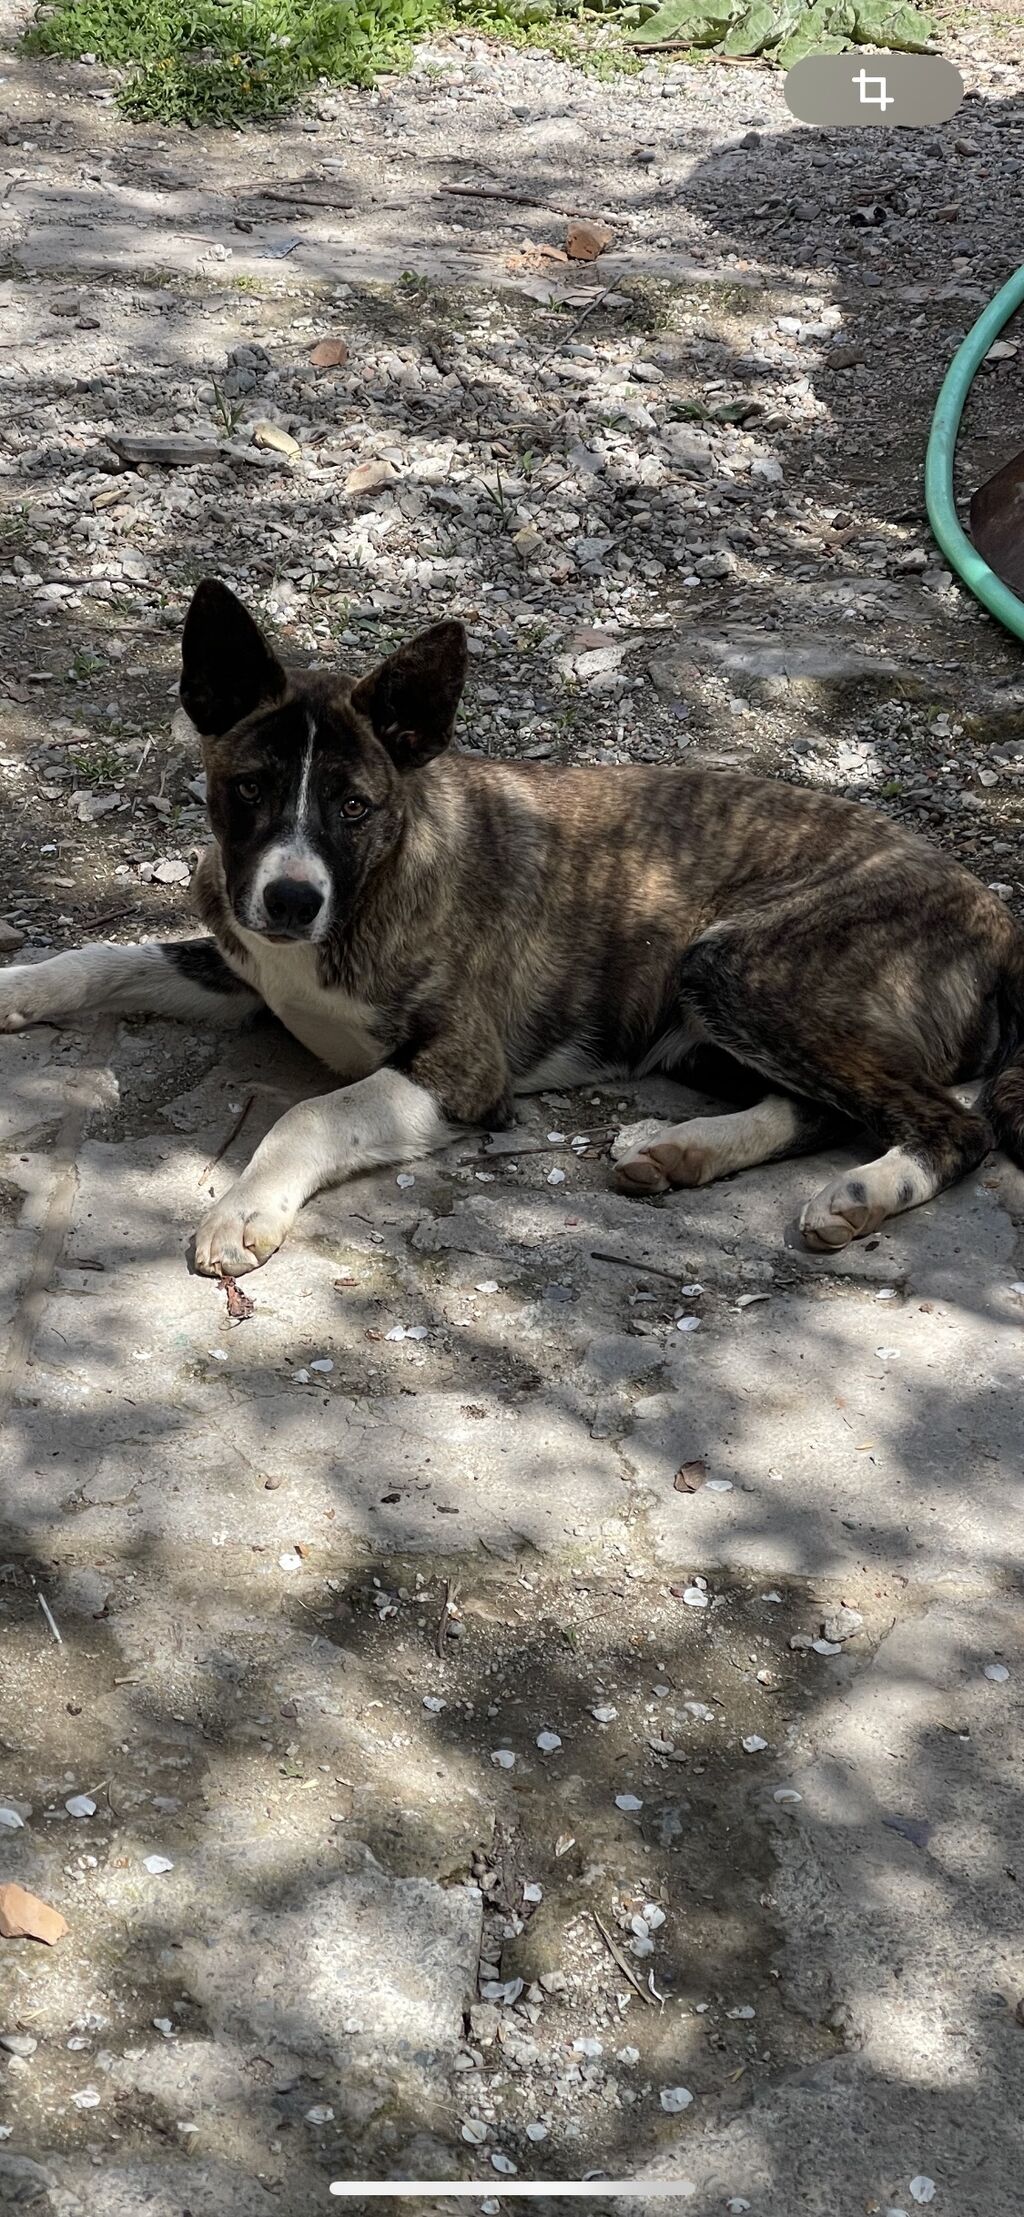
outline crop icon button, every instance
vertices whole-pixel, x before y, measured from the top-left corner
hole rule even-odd
[[[936,126],[951,119],[964,97],[964,83],[953,65],[941,57],[891,53],[863,57],[852,52],[842,55],[811,55],[796,64],[786,75],[784,90],[788,108],[799,120],[813,125],[847,126]]]

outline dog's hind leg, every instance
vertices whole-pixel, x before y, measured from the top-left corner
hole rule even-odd
[[[817,993],[808,977],[808,952],[786,922],[779,928],[758,923],[710,933],[689,950],[680,968],[684,1000],[695,1009],[709,1038],[770,1082],[876,1133],[887,1152],[829,1185],[806,1205],[800,1224],[806,1243],[816,1249],[835,1250],[876,1230],[888,1217],[921,1204],[974,1169],[994,1142],[989,1122],[954,1098],[923,1014],[923,986],[909,968],[898,1029],[877,996],[870,949],[858,955],[853,934],[824,943],[832,962]],[[773,1097],[770,1113],[783,1125]]]
[[[642,1148],[617,1162],[613,1180],[618,1190],[631,1195],[663,1193],[671,1188],[697,1187],[755,1165],[813,1150],[826,1143],[838,1120],[812,1103],[776,1093],[745,1109],[695,1119],[666,1128]]]
[[[67,1024],[84,1015],[111,1012],[233,1025],[241,1023],[262,1005],[259,997],[225,962],[213,939],[133,945],[95,944],[34,963],[0,968],[0,1032],[16,1032],[37,1024]]]

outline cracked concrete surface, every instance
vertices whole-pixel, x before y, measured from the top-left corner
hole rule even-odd
[[[703,2083],[681,2019],[700,2032],[699,1982],[655,2027],[623,1983],[621,2007],[659,2042],[647,2065],[657,2083],[697,2078],[682,2137],[643,2128],[605,2161],[681,2181],[678,2206],[708,2212],[745,2197],[765,2217],[906,2205],[911,2177],[968,2217],[1011,2208],[1024,2048],[1013,2007],[1024,1989],[1016,1861],[1018,1836],[1020,1177],[1002,1162],[836,1264],[805,1255],[791,1228],[820,1161],[775,1166],[666,1203],[635,1204],[613,1194],[603,1140],[581,1157],[573,1132],[615,1128],[680,1100],[660,1084],[529,1103],[513,1141],[464,1139],[398,1188],[394,1172],[361,1180],[310,1209],[287,1248],[250,1282],[255,1314],[231,1325],[221,1293],[187,1273],[188,1235],[208,1189],[221,1186],[283,1101],[320,1080],[271,1029],[211,1045],[205,1077],[175,1098],[173,1026],[2,1041],[6,1192],[25,1194],[5,1247],[8,1339],[0,1552],[28,1731],[8,1704],[5,1794],[32,1774],[2,1869],[62,1907],[73,1927],[61,1950],[37,1964],[6,1956],[10,2021],[36,2026],[56,2060],[83,2023],[89,2085],[102,2096],[74,2133],[66,2088],[35,2111],[34,2146],[49,2178],[49,2208],[183,2207],[181,2165],[153,2147],[153,2119],[192,2135],[188,2207],[239,2213],[319,2207],[326,2174],[460,2176],[473,2152],[450,2135],[453,2073],[475,1999],[482,1901],[464,1842],[487,1836],[487,1731],[519,1748],[519,1811],[543,1794],[533,1729],[488,1724],[438,1768],[423,1726],[374,1740],[370,1660],[323,1638],[323,1608],[415,1621],[413,1687],[432,1687],[433,1626],[446,1577],[471,1591],[482,1562],[498,1581],[459,1630],[515,1604],[530,1643],[530,1594],[624,1578],[625,1606],[697,1618],[680,1597],[705,1579],[704,1662],[660,1665],[678,1693],[708,1692],[725,1729],[715,1658],[743,1580],[763,1620],[793,1609],[763,1679],[770,1704],[789,1667],[805,1673],[715,1856],[746,1855],[755,1830],[765,1933],[749,1950],[750,2092],[731,2104]],[[315,2110],[318,2088],[345,2146],[267,2157],[262,2105]],[[593,1870],[617,1875],[630,1860],[599,1831],[604,1798],[581,1750],[565,1783]],[[70,1790],[95,1792],[98,1737],[121,1775],[99,1822],[69,1827],[60,1808]],[[868,1634],[817,1655],[822,1608],[841,1597],[868,1613]],[[587,2031],[601,1964],[583,1964],[562,2049]],[[167,1103],[132,1116],[141,1055],[168,1072]],[[633,1767],[691,1761],[648,1726]],[[533,1711],[563,1724],[568,1690],[541,1676]],[[59,1652],[20,1587],[37,1578],[58,1619]],[[763,2067],[773,2007],[790,2039],[788,2067]],[[687,1908],[669,1877],[664,1900],[686,1954]],[[269,1760],[269,1713],[296,1737]],[[34,2056],[12,2090],[30,2117]],[[677,1470],[702,1462],[707,1483],[684,1493]],[[306,1769],[286,1811],[278,1775]],[[547,2175],[573,2175],[573,2136]],[[165,1853],[174,1868],[154,1879],[144,1856]]]

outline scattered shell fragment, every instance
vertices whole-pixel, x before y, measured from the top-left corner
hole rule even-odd
[[[66,1799],[64,1805],[67,1812],[72,1818],[83,1819],[92,1817],[96,1812],[97,1805],[91,1797],[85,1794],[75,1794]]]
[[[472,2117],[465,2120],[461,2127],[461,2139],[470,2146],[481,2146],[487,2140],[488,2128],[485,2122],[477,2117]]]
[[[936,2188],[934,2180],[926,2175],[917,2175],[911,2180],[909,2189],[912,2199],[919,2204],[929,2203],[935,2198]]]
[[[492,1751],[490,1759],[494,1766],[510,1771],[515,1765],[516,1757],[514,1752],[505,1748],[500,1748]]]

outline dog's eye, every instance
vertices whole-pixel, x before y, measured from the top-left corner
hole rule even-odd
[[[362,798],[355,796],[350,796],[343,802],[341,813],[346,820],[353,822],[363,819],[369,813],[369,804]]]
[[[236,783],[236,791],[240,799],[249,804],[254,804],[258,802],[261,796],[261,787],[259,781],[254,778],[241,778]]]

